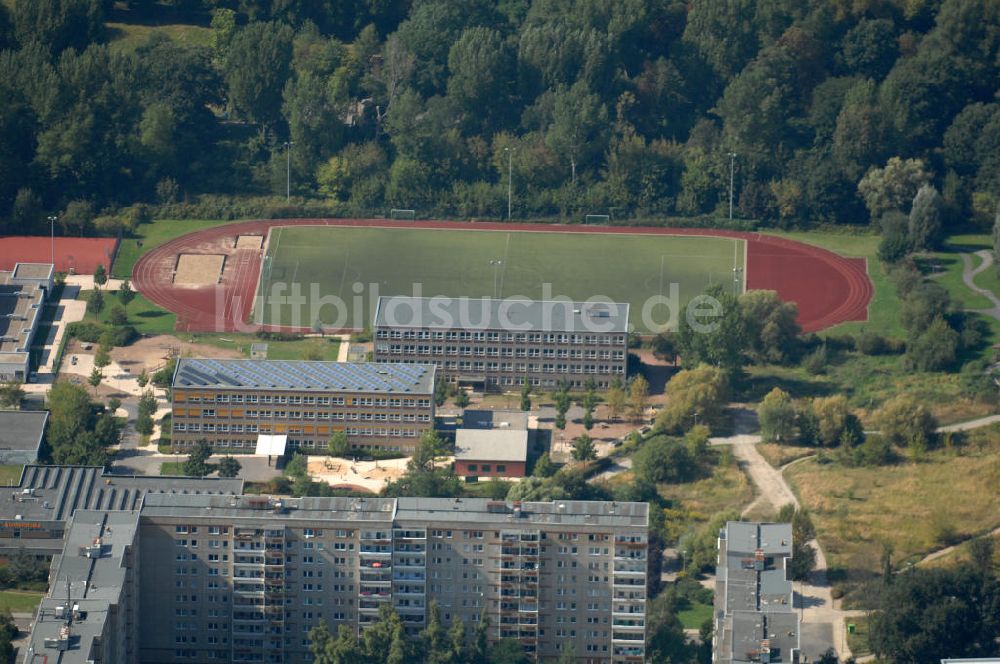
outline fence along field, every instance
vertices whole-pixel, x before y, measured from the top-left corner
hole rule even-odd
[[[349,310],[346,327],[365,328],[373,314],[372,286],[382,295],[413,295],[417,283],[423,296],[522,297],[537,299],[546,295],[542,285],[551,284],[551,295],[583,300],[600,295],[632,304],[632,322],[642,334],[650,332],[641,323],[641,309],[649,296],[671,296],[671,284],[676,285],[680,305],[703,290],[708,283],[721,283],[739,292],[743,281],[734,279],[734,267],[742,277],[744,254],[742,239],[716,237],[537,232],[298,226],[272,228],[259,284],[254,321],[262,324],[311,326],[314,320],[292,320],[292,306],[275,306],[275,284],[299,284],[302,294],[310,300],[312,284],[318,284],[318,294],[339,296],[351,310],[357,284],[363,284],[365,299],[362,316]],[[333,324],[336,311],[328,306],[320,312],[323,324]]]

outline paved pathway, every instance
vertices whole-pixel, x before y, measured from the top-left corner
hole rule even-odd
[[[962,277],[965,284],[969,289],[987,298],[993,306],[988,309],[973,310],[1000,320],[1000,299],[991,291],[975,284],[974,280],[975,276],[992,267],[994,262],[992,252],[988,250],[980,250],[972,254],[962,253],[963,269]],[[973,255],[981,259],[981,263],[977,267],[973,266]]]
[[[740,466],[746,473],[755,486],[758,496],[744,511],[743,515],[765,503],[769,504],[776,513],[783,505],[792,504],[799,508],[799,502],[780,470],[770,465],[756,448],[756,443],[760,442],[760,436],[744,433],[755,430],[757,426],[755,413],[744,407],[734,410],[734,428],[737,435],[710,439],[711,445],[729,445]],[[852,655],[846,641],[846,618],[855,613],[842,611],[833,599],[827,575],[827,562],[823,551],[818,541],[814,539],[810,543],[816,552],[816,565],[808,581],[795,583],[803,623],[832,624],[833,646],[843,660]],[[813,658],[821,653],[806,653]]]

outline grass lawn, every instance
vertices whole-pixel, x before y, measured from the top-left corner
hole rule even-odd
[[[855,625],[853,633],[848,630],[847,637],[847,643],[854,657],[858,657],[872,654],[868,641],[869,627],[869,617],[865,615],[863,616],[854,616],[846,619],[846,623]]]
[[[937,283],[947,290],[952,299],[963,308],[970,309],[985,309],[991,306],[990,301],[984,296],[968,288],[962,278],[964,263],[960,255],[953,252],[935,252],[919,259],[918,264],[924,267],[930,267],[928,263],[933,262],[941,272],[940,276],[935,276],[931,280]],[[977,257],[973,256],[974,265],[978,265],[981,261]]]
[[[717,513],[732,510],[740,511],[754,499],[752,485],[730,456],[723,453],[711,476],[697,481],[678,484],[661,484],[657,486],[658,493],[673,505],[666,510],[669,535],[668,539],[675,540],[690,529],[698,527],[713,518]],[[635,480],[632,471],[625,471],[609,481],[609,485],[628,484]]]
[[[641,316],[643,304],[652,296],[669,296],[675,283],[679,305],[697,294],[710,282],[730,284],[733,268],[743,265],[743,242],[726,238],[576,234],[536,232],[310,227],[284,227],[272,231],[266,263],[261,276],[261,293],[266,294],[278,283],[299,283],[308,300],[314,283],[320,296],[335,296],[347,303],[346,320],[335,321],[338,311],[331,305],[321,309],[323,322],[361,328],[370,322],[374,302],[366,301],[355,307],[353,285],[358,282],[383,294],[413,294],[418,283],[424,296],[520,296],[537,299],[565,296],[578,300],[601,296],[632,304],[632,321],[640,331],[647,330]],[[258,313],[264,323],[291,323],[291,306],[266,303]]]
[[[25,613],[33,612],[39,605],[44,593],[39,592],[12,590],[4,590],[0,592],[0,612],[4,612],[8,610],[12,612]]]
[[[4,486],[13,486],[19,483],[23,467],[22,465],[16,464],[11,465],[0,465],[0,483]]]
[[[133,237],[123,238],[111,272],[115,278],[129,278],[135,263],[142,254],[168,241],[185,234],[198,230],[231,222],[220,220],[157,220],[151,223],[139,225],[136,230]]]
[[[106,26],[111,47],[127,51],[131,51],[144,44],[154,34],[161,34],[182,45],[209,46],[211,42],[211,28],[187,24],[175,24],[149,25],[107,22]]]
[[[705,622],[711,620],[713,616],[713,606],[709,604],[705,604],[698,602],[692,602],[688,608],[678,611],[677,616],[685,629],[700,629]]]
[[[263,340],[253,335],[230,333],[224,334],[178,334],[180,340],[211,345],[220,348],[238,351],[249,357],[251,345],[255,343],[268,343],[268,359],[279,360],[296,360],[308,357],[326,361],[336,361],[339,353],[340,340],[336,338],[311,338],[291,340]]]
[[[183,469],[185,461],[179,462],[162,462],[160,468],[160,476],[185,476]]]
[[[757,449],[769,464],[777,468],[779,468],[795,460],[816,454],[817,447],[776,444],[774,443],[758,443]]]
[[[129,323],[134,326],[139,333],[146,334],[172,334],[176,320],[176,315],[158,307],[140,294],[136,293],[135,297],[126,307]],[[103,292],[104,300],[104,307],[98,315],[88,312],[84,320],[94,320],[108,325],[112,308],[121,303],[116,291],[105,291]],[[80,294],[83,299],[89,299],[91,291],[85,291]]]
[[[872,468],[851,468],[833,464],[822,465],[812,458],[792,467],[785,473],[804,506],[809,509],[831,568],[831,582],[846,592],[879,574],[880,557],[885,543],[892,546],[897,568],[943,546],[948,542],[988,531],[1000,524],[995,502],[988,499],[1000,484],[1000,426],[969,432],[967,443],[955,451],[940,450],[928,453],[921,462],[901,461],[895,465]]]

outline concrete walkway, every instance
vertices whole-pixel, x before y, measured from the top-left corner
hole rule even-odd
[[[800,503],[780,470],[771,466],[755,447],[760,441],[760,436],[746,433],[757,429],[756,414],[744,406],[734,410],[734,424],[735,436],[711,438],[709,443],[715,446],[729,445],[741,469],[745,471],[755,488],[758,497],[743,511],[744,515],[764,504],[769,505],[776,513],[783,505],[791,504],[798,508]],[[803,624],[830,625],[832,633],[832,645],[842,660],[852,657],[846,639],[846,618],[854,613],[841,610],[833,598],[827,575],[827,561],[818,540],[809,542],[816,552],[816,565],[807,582],[794,582]],[[813,658],[821,653],[806,653]]]
[[[974,277],[992,267],[994,263],[992,252],[988,250],[980,250],[972,254],[962,253],[963,269],[962,277],[965,284],[969,289],[981,295],[989,300],[993,306],[988,309],[979,309],[971,310],[1000,320],[1000,299],[991,291],[975,284]],[[981,263],[977,267],[973,266],[973,255],[981,259]]]

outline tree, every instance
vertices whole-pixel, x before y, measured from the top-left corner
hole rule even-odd
[[[958,332],[951,328],[942,316],[937,316],[927,328],[908,343],[904,364],[906,367],[919,371],[941,371],[953,365],[956,361],[960,338]]]
[[[881,260],[887,263],[897,263],[911,253],[913,246],[910,236],[908,217],[899,211],[893,210],[884,214],[879,223],[882,231],[882,237],[878,250],[878,255]]]
[[[185,475],[196,477],[205,477],[211,473],[214,468],[208,463],[213,451],[211,446],[206,440],[199,440],[189,455],[188,459],[183,463],[183,471]]]
[[[140,388],[145,388],[149,381],[149,376],[145,368],[142,368],[136,378],[137,383]]]
[[[230,42],[225,63],[225,76],[230,102],[236,112],[263,128],[276,124],[281,118],[282,92],[290,73],[293,33],[290,27],[277,23],[253,22],[237,31]]]
[[[101,344],[98,348],[94,356],[94,366],[99,369],[102,369],[110,365],[112,360],[108,349],[105,345]]]
[[[91,386],[95,388],[99,386],[103,378],[103,374],[101,370],[95,366],[90,374],[88,378],[88,382]]]
[[[441,375],[436,378],[435,385],[434,400],[437,407],[443,406],[447,399],[448,393],[448,385]]]
[[[790,396],[779,388],[775,387],[764,398],[758,408],[758,415],[762,439],[767,442],[791,442],[794,437],[796,414],[793,402]]]
[[[549,454],[546,452],[541,455],[535,462],[533,470],[533,476],[543,478],[548,478],[555,474],[557,469],[555,465],[551,460]]]
[[[328,442],[328,452],[330,456],[339,457],[345,457],[349,454],[351,447],[346,432],[342,431],[338,431],[333,433]]]
[[[597,458],[597,453],[595,445],[592,439],[587,434],[583,434],[574,440],[571,454],[572,458],[577,461],[589,461]]]
[[[923,162],[919,159],[902,159],[898,157],[891,157],[884,168],[871,168],[858,184],[858,191],[864,200],[872,219],[880,219],[887,211],[896,210],[907,213],[919,189],[930,182],[930,176],[924,168]]]
[[[96,289],[90,293],[87,303],[87,311],[98,315],[103,310],[104,304],[104,298],[102,292]]]
[[[809,542],[815,538],[815,529],[807,511],[798,509],[793,504],[786,504],[781,507],[775,521],[782,523],[790,523],[792,527],[792,558],[788,564],[789,579],[800,581],[807,580],[816,563],[816,551]]]
[[[0,406],[7,408],[18,408],[25,397],[26,393],[23,388],[21,382],[14,380],[10,380],[0,384]]]
[[[12,14],[15,36],[22,45],[39,42],[49,49],[53,55],[58,56],[64,49],[73,48],[82,51],[92,42],[98,41],[104,34],[104,22],[103,9],[105,5],[97,0],[17,0],[12,6]]]
[[[703,473],[698,459],[693,457],[688,445],[678,439],[664,435],[657,435],[644,442],[637,452],[633,455],[633,469],[637,477],[642,481],[653,484],[664,483],[681,483],[694,480]]]
[[[666,386],[666,403],[657,418],[657,428],[670,432],[678,432],[696,424],[716,422],[728,397],[728,381],[722,369],[705,365],[700,365],[694,368],[680,371],[672,377]]]
[[[230,455],[226,455],[220,459],[217,465],[218,477],[233,478],[237,477],[242,469],[240,462]]]
[[[744,322],[747,342],[747,350],[755,361],[762,362],[780,363],[786,360],[790,351],[794,350],[797,338],[801,331],[796,320],[798,313],[796,303],[784,303],[775,291],[751,290],[741,295],[738,300],[740,314]]]
[[[582,423],[586,431],[592,430],[594,423],[593,410],[586,410],[582,419]]]
[[[899,664],[933,664],[944,658],[981,656],[995,652],[995,640],[1000,630],[1000,621],[996,608],[1000,603],[1000,586],[995,579],[985,579],[968,565],[949,568],[915,568],[904,574],[897,575],[892,584],[884,588],[879,603],[880,610],[873,613],[869,623],[869,643],[876,657],[888,659]]]
[[[120,300],[125,307],[134,299],[136,295],[135,291],[131,287],[130,282],[126,279],[122,283],[118,292],[118,296]]]
[[[467,391],[463,389],[459,389],[456,394],[454,400],[455,406],[463,409],[470,405],[470,398]]]
[[[628,398],[624,390],[621,386],[620,380],[609,388],[605,395],[605,401],[607,405],[609,414],[609,418],[613,421],[617,420],[625,410]]]
[[[933,440],[938,424],[935,418],[926,407],[908,394],[900,394],[886,402],[874,415],[874,420],[882,436],[892,443],[898,445],[908,445],[912,443],[927,445]]]
[[[546,144],[555,152],[562,155],[570,164],[572,183],[576,182],[578,165],[588,166],[593,158],[602,153],[607,143],[607,110],[597,95],[592,94],[586,82],[580,79],[568,89],[561,85],[555,89],[551,124],[546,134]]]
[[[830,447],[838,446],[846,440],[852,445],[861,442],[863,435],[863,430],[857,416],[852,413],[844,396],[840,395],[836,395],[829,397],[819,397],[812,400],[811,409],[816,421],[816,438],[819,444]]]
[[[531,383],[525,377],[520,394],[520,409],[525,412],[530,411],[532,405],[530,396],[532,391]]]
[[[116,327],[123,326],[128,324],[128,317],[124,307],[116,303],[112,308],[109,314],[109,322]]]
[[[641,375],[634,377],[629,386],[629,406],[633,421],[641,421],[644,417],[647,406],[649,393],[649,382]]]
[[[909,217],[909,234],[911,245],[915,250],[932,250],[939,246],[943,238],[943,203],[940,195],[934,187],[924,184],[918,191],[913,201]]]
[[[461,495],[461,486],[451,467],[438,467],[436,460],[449,452],[445,443],[434,431],[428,431],[422,436],[407,465],[405,473],[397,480],[389,483],[383,488],[382,495],[390,497],[408,496],[431,497],[451,497]]]
[[[99,288],[105,285],[108,279],[107,274],[105,268],[103,264],[98,264],[95,269],[93,279],[95,286]]]
[[[743,353],[748,345],[747,326],[740,309],[738,300],[728,288],[720,284],[707,286],[702,295],[688,303],[678,321],[677,346],[684,365],[688,367],[706,364],[722,368],[731,375],[740,369],[743,363]]]
[[[310,651],[313,656],[315,664],[356,664],[360,661],[361,655],[357,637],[354,631],[344,623],[339,625],[336,639],[331,636],[325,620],[320,620],[318,624],[309,631]]]

